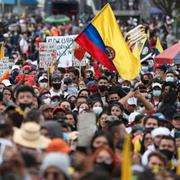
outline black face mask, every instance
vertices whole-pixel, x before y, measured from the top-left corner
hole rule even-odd
[[[108,90],[108,87],[105,85],[100,85],[99,88],[100,91],[103,92]]]
[[[108,100],[109,104],[113,104],[118,102],[118,100],[109,100],[109,102]]]
[[[168,160],[171,160],[174,154],[175,153],[166,149],[163,149],[159,151],[166,156]]]
[[[149,80],[144,80],[143,78],[142,83],[146,85],[149,83]]]
[[[113,168],[113,164],[111,163],[112,164],[107,164],[103,162],[99,163],[96,163],[96,165],[104,170],[109,172],[110,174],[112,172]]]
[[[130,87],[123,87],[122,90],[126,93],[128,93],[130,91]]]
[[[61,86],[61,83],[53,83],[52,86],[55,90],[59,90]]]
[[[19,106],[23,111],[27,108],[31,108],[32,107],[32,103],[27,103],[29,104],[25,103],[20,103]]]

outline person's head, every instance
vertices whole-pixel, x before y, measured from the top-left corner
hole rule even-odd
[[[48,86],[48,78],[45,76],[40,76],[38,80],[39,86],[42,88],[47,88]]]
[[[53,153],[48,153],[43,160],[41,168],[42,173],[43,177],[47,180],[67,180],[69,175],[68,170],[68,169],[70,166],[70,159],[68,155],[63,153],[57,152],[51,152]]]
[[[96,115],[102,114],[101,113],[103,110],[103,104],[101,100],[98,99],[96,100],[92,103],[92,109]]]
[[[45,120],[49,120],[53,118],[53,112],[52,114],[53,107],[47,104],[44,104],[40,106],[40,111],[41,111],[43,116]]]
[[[153,144],[153,139],[152,138],[151,131],[149,130],[145,130],[144,134],[143,135],[141,143],[142,145],[142,150],[143,148],[142,153],[143,153],[147,150],[149,145]]]
[[[51,97],[51,104],[53,108],[54,106],[54,108],[58,106],[59,106],[61,99],[62,98],[58,95],[55,95]]]
[[[8,100],[6,101],[13,100],[13,93],[11,89],[12,88],[4,87],[2,92],[3,96],[3,100]]]
[[[166,167],[166,159],[163,155],[158,152],[153,152],[149,154],[148,158],[148,162],[147,166],[151,169],[154,170],[152,169],[158,168],[159,171],[160,169],[160,171],[165,169]]]
[[[154,116],[147,116],[144,120],[144,127],[148,129],[154,129],[158,127],[159,125],[158,118]]]
[[[83,103],[87,103],[87,98],[85,97],[78,97],[76,103],[77,108],[79,108],[79,106]]]
[[[97,148],[95,152],[93,154],[93,162],[97,167],[97,165],[101,168],[110,173],[112,173],[112,172],[114,169],[116,165],[116,159],[115,155],[113,151],[110,147],[104,146]]]
[[[162,85],[158,83],[154,83],[153,85],[152,83],[152,95],[155,97],[160,97],[162,90],[161,92],[162,88]]]
[[[78,109],[79,113],[81,113],[85,111],[89,111],[90,109],[89,105],[87,104],[89,103],[82,103],[80,104]]]
[[[135,111],[137,107],[137,98],[133,97],[130,97],[127,101],[126,108],[130,113],[131,111],[131,113]]]
[[[66,111],[70,111],[71,110],[71,106],[69,102],[70,101],[64,100],[60,103],[60,106]]]
[[[111,148],[112,149],[114,149],[114,146],[112,136],[111,137],[110,133],[103,131],[97,131],[94,135],[92,139],[91,140],[90,147],[91,145],[91,150],[94,151],[98,148],[102,146],[107,146]]]
[[[169,136],[163,136],[160,141],[159,146],[159,151],[166,156],[168,160],[171,160],[173,156],[176,152],[176,150],[175,139],[173,137]]]
[[[65,112],[64,108],[60,107],[62,106],[57,106],[57,107],[53,109],[53,118],[56,119],[64,119],[65,117]]]
[[[117,102],[115,103],[113,103],[110,107],[110,111],[111,115],[119,117],[121,117],[123,113],[124,107],[123,109],[123,105]]]
[[[108,128],[109,131],[113,137],[114,142],[117,143],[120,139],[124,139],[127,134],[125,127],[125,126],[122,121],[118,120],[114,120],[116,121],[111,121],[113,122],[109,123]]]
[[[155,129],[151,131],[152,139],[153,137],[153,142],[155,147],[158,148],[162,137],[165,136],[169,136],[170,134],[170,133],[169,129],[168,129],[164,127],[158,127],[160,128],[155,128]]]
[[[85,89],[87,88],[85,83],[83,80],[79,81],[78,87],[80,89],[78,90]]]
[[[81,89],[78,94],[78,97],[84,97],[88,98],[89,97],[89,93],[88,89]]]
[[[66,124],[67,124],[71,126],[75,126],[77,122],[77,117],[75,113],[71,112],[66,112],[66,121],[65,119]]]
[[[21,108],[21,105],[26,107],[27,106],[33,105],[32,104],[34,100],[35,92],[34,94],[34,89],[32,87],[28,86],[20,86],[16,91],[16,104],[20,106]]]
[[[103,76],[101,76],[98,80],[98,87],[100,92],[104,92],[108,90],[108,87],[109,83],[107,77]]]
[[[118,101],[120,97],[119,96],[118,92],[114,91],[110,91],[108,94],[108,101],[109,103],[116,102]]]
[[[97,119],[98,121],[97,120],[98,124],[98,127],[101,129],[106,129],[108,127],[107,120],[108,113],[106,111],[102,111],[104,112],[100,112],[102,113],[99,115]]]
[[[172,120],[172,124],[175,129],[180,130],[180,113],[175,113]]]
[[[175,80],[175,76],[174,72],[170,71],[168,71],[165,75],[165,81],[168,82],[174,82]]]
[[[53,88],[55,89],[53,90],[59,90],[61,86],[61,81],[60,77],[55,77],[53,78],[52,79],[52,83],[51,83]]]

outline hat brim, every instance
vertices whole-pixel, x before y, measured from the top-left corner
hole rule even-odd
[[[34,148],[34,149],[38,148],[43,149],[47,148],[48,145],[50,141],[49,139],[44,137],[40,135],[38,139],[36,140],[31,141],[23,138],[21,133],[21,129],[16,129],[13,136],[13,139],[15,143],[28,148]]]

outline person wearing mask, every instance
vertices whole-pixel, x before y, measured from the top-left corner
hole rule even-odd
[[[104,106],[105,104],[106,106],[107,101],[106,103],[106,97],[108,93],[108,89],[109,83],[107,77],[103,76],[101,76],[98,80],[98,84],[97,82],[98,86],[98,92],[92,95],[91,97],[92,99],[99,98],[102,100]]]
[[[170,133],[169,129],[168,129],[164,127],[160,127],[158,128],[157,128],[151,131],[152,138],[153,140],[153,144],[150,145],[150,147],[149,145],[147,149],[142,156],[142,163],[143,165],[147,165],[148,161],[148,157],[150,153],[156,150],[158,150],[159,144],[161,140],[162,137],[165,136],[169,136],[170,134]]]
[[[174,164],[173,159],[176,152],[175,150],[176,146],[175,143],[175,139],[173,137],[169,136],[163,136],[160,141],[159,146],[159,152],[164,155],[167,159],[168,160],[167,164],[167,168],[170,170],[174,170],[175,168],[175,164],[174,166],[173,162]]]
[[[153,83],[152,86],[152,93],[151,102],[154,106],[154,107],[158,108],[157,107],[159,103],[162,90],[162,85],[159,83]]]
[[[51,82],[52,88],[50,90],[51,96],[58,95],[60,95],[61,81],[60,77],[53,77],[52,80],[52,84]]]

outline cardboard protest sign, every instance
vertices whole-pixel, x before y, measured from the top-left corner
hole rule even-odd
[[[96,117],[94,113],[92,112],[83,112],[78,115],[78,130],[79,134],[78,141],[78,146],[85,147],[89,146],[90,144],[90,142],[97,128],[96,125]]]
[[[43,42],[39,44],[39,67],[41,68],[48,69],[48,67],[51,67],[57,59],[57,57],[56,44],[54,43],[47,43]]]
[[[11,70],[11,69],[14,64],[15,63],[11,61],[10,62],[9,57],[3,57],[0,61],[0,76],[1,76],[8,71]]]
[[[56,49],[57,51],[57,60],[59,61],[58,66],[59,67],[67,67],[72,66],[72,52],[74,39],[75,39],[77,35],[70,35],[66,36],[49,36],[45,39],[47,39],[46,42],[51,43],[56,43],[57,47]],[[66,51],[66,52],[63,51],[67,50]],[[62,54],[63,52],[63,56]]]

